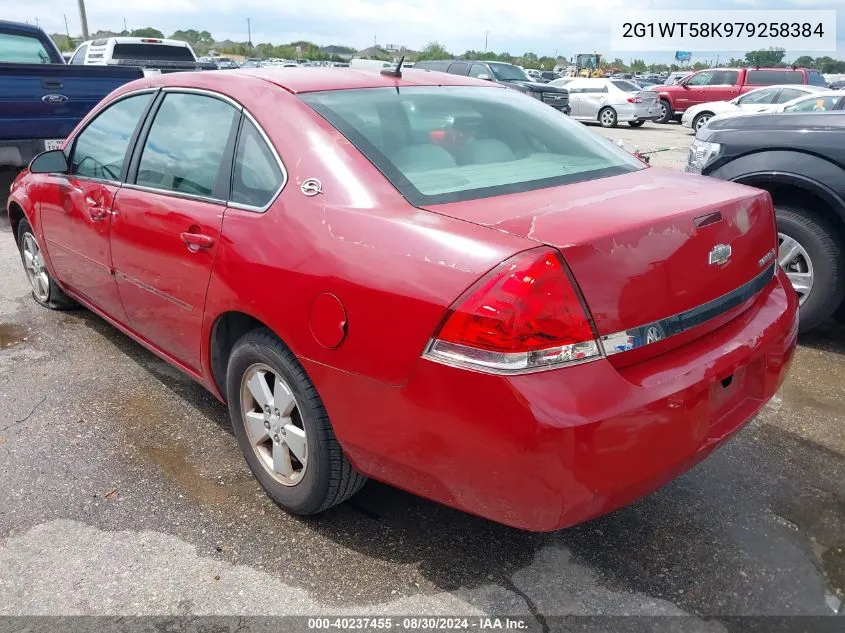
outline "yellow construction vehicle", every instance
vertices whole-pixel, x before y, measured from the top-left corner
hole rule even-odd
[[[576,77],[595,77],[600,78],[604,76],[600,66],[601,64],[602,55],[594,53],[592,54],[577,54],[574,59],[575,73]]]

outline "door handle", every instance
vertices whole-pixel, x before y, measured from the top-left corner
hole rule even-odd
[[[88,204],[87,210],[92,221],[98,222],[106,219],[109,215],[110,209],[99,204],[91,197],[86,196],[85,202]]]
[[[56,79],[51,79],[45,78],[41,80],[41,84],[44,89],[60,89],[64,87],[63,83]]]
[[[180,235],[182,240],[186,243],[189,249],[193,252],[195,252],[202,248],[209,248],[213,246],[214,240],[212,237],[198,233],[184,232]]]

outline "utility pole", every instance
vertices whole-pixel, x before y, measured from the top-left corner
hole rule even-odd
[[[69,28],[67,19],[66,14],[63,14],[63,16],[66,28],[66,34],[70,45],[72,46],[73,42],[73,40],[72,40],[69,32]]]
[[[124,31],[128,32],[127,21],[125,17],[124,18]]]
[[[89,35],[87,19],[85,8],[84,0],[77,0],[78,4],[79,11],[82,30],[83,40],[89,40]]]
[[[252,51],[253,47],[251,39],[251,18],[247,18],[248,34],[248,46],[249,48],[250,56],[252,56]]]
[[[484,52],[486,53],[488,49],[488,42],[489,30],[487,31],[485,31],[485,35]]]

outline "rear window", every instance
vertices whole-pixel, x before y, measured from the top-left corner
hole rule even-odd
[[[41,41],[37,37],[19,35],[8,33],[0,32],[0,62],[23,63],[46,64],[51,62],[50,56]]]
[[[186,47],[161,44],[127,43],[117,43],[114,47],[112,55],[113,59],[121,60],[130,59],[164,61],[185,61],[194,62],[195,59],[191,51]]]
[[[746,84],[753,85],[793,84],[804,84],[803,74],[801,71],[753,70],[747,71]]]
[[[411,203],[418,206],[475,199],[520,192],[633,172],[645,167],[630,154],[553,109],[518,92],[496,88],[442,87],[410,87],[318,92],[301,95],[302,99],[333,125],[369,159]]]
[[[612,80],[611,83],[621,90],[625,92],[636,92],[641,90],[641,88],[633,83],[628,81],[622,80]]]

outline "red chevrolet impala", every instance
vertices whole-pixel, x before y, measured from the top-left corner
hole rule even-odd
[[[760,190],[650,167],[539,101],[489,82],[418,70],[395,76],[345,69],[290,69],[166,75],[130,83],[109,96],[70,136],[62,149],[41,154],[13,184],[8,211],[36,301],[52,309],[83,305],[201,383],[227,404],[238,441],[255,476],[273,499],[296,514],[317,514],[356,493],[367,476],[499,522],[532,530],[551,530],[587,520],[647,494],[697,463],[752,418],[783,382],[796,342],[798,300],[775,261],[776,229],[770,197]]]

